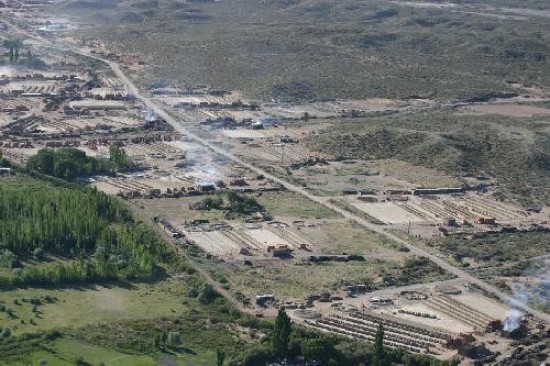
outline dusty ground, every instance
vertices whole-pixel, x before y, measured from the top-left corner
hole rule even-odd
[[[550,116],[550,109],[545,108],[526,105],[514,104],[484,104],[482,105],[478,105],[465,107],[461,109],[461,112],[469,114],[473,113],[476,114],[497,114],[514,117]]]

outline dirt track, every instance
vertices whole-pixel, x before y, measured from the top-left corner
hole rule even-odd
[[[517,307],[538,317],[550,324],[550,315],[533,309],[526,305],[515,302],[512,297],[493,286],[448,263],[442,259],[386,231],[383,227],[376,225],[330,203],[327,198],[314,196],[302,188],[277,177],[257,167],[246,162],[195,134],[189,132],[173,117],[148,97],[142,94],[135,84],[122,72],[120,66],[116,63],[64,45],[54,43],[19,30],[31,38],[49,46],[66,48],[71,52],[93,58],[107,64],[126,86],[129,92],[144,103],[146,107],[153,110],[176,130],[218,154],[226,157],[238,164],[283,186],[287,189],[303,196],[328,208],[372,231],[380,234],[408,248],[414,254],[426,257],[442,268],[460,278],[478,286],[484,290],[495,295],[507,303],[512,303]],[[225,291],[224,295],[228,295]]]
[[[384,228],[373,224],[328,202],[326,198],[314,196],[302,188],[281,179],[255,166],[245,162],[228,152],[212,144],[207,140],[200,137],[188,131],[169,114],[149,98],[143,95],[130,79],[123,73],[118,64],[107,60],[99,59],[108,64],[111,68],[123,81],[129,90],[149,108],[153,110],[176,130],[182,134],[187,136],[218,154],[222,155],[247,168],[256,173],[274,181],[284,186],[289,190],[299,194],[332,210],[372,231],[379,233],[396,242],[409,248],[412,253],[429,258],[433,262],[442,268],[460,278],[477,285],[486,291],[496,295],[502,300],[508,303],[515,301],[512,297],[506,294],[495,287],[479,279],[435,256],[384,230]],[[533,309],[523,304],[516,304],[516,306],[541,318],[550,324],[550,315],[544,313]]]

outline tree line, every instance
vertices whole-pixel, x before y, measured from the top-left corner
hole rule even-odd
[[[221,196],[210,196],[205,198],[196,205],[196,209],[204,209],[208,210],[213,209],[222,210],[226,210],[231,213],[242,215],[249,215],[258,212],[264,212],[265,208],[253,197],[238,193],[234,191],[230,190],[225,195],[227,199],[227,203]]]
[[[134,221],[130,213],[121,203],[94,189],[72,189],[47,186],[8,186],[0,187],[0,265],[13,268],[11,277],[2,281],[14,284],[51,284],[90,281],[104,279],[150,276],[154,271],[156,259],[162,259],[166,254],[166,248],[160,237],[144,224]],[[21,260],[31,258],[45,263],[22,268]],[[46,262],[48,255],[50,260]]]
[[[363,365],[386,366],[398,364],[409,366],[446,366],[457,365],[456,361],[441,361],[425,355],[412,354],[403,349],[384,347],[384,326],[379,325],[375,337],[374,344],[370,345],[338,336],[319,333],[299,327],[294,327],[290,319],[284,310],[280,308],[278,315],[266,341],[246,351],[241,360],[232,360],[229,365],[259,366],[274,362],[287,360],[291,365],[295,359],[302,357],[308,361],[316,364],[332,366],[359,366]]]
[[[120,146],[112,145],[109,150],[110,155],[110,159],[104,159],[87,156],[86,153],[75,148],[60,148],[55,150],[46,148],[39,151],[36,155],[29,158],[26,167],[30,170],[70,181],[80,177],[85,177],[104,174],[112,174],[116,171],[124,171],[132,168],[132,164],[131,160]]]
[[[6,39],[8,40],[4,40],[4,47],[5,47],[10,50],[9,51],[9,58],[10,62],[16,61],[19,59],[20,51],[23,45],[22,41],[18,39]]]

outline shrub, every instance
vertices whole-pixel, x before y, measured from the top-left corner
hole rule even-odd
[[[209,304],[213,302],[218,296],[218,294],[214,288],[210,284],[206,283],[200,287],[198,297],[199,302],[203,304]]]

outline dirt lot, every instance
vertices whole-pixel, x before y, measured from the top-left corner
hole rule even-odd
[[[467,193],[459,195],[437,195],[421,197],[413,196],[403,196],[396,198],[381,196],[377,197],[378,202],[367,202],[361,201],[362,196],[347,196],[347,201],[358,209],[379,220],[394,227],[409,230],[408,226],[403,224],[411,224],[411,231],[413,235],[420,234],[424,236],[426,229],[433,234],[437,227],[434,225],[440,225],[453,218],[456,222],[456,227],[449,228],[449,230],[485,231],[491,229],[493,224],[488,224],[479,220],[492,219],[496,225],[527,228],[534,224],[548,222],[548,214],[544,209],[540,212],[530,212],[507,203],[500,202],[485,194],[486,195]]]
[[[464,285],[461,279],[407,286],[399,290],[389,289],[380,290],[350,298],[346,298],[341,302],[344,308],[359,310],[365,308],[375,313],[384,314],[416,323],[439,328],[457,334],[461,332],[473,332],[475,323],[471,321],[477,318],[481,321],[493,319],[504,320],[508,309],[504,304],[499,303]],[[374,298],[384,298],[391,299],[393,303],[383,306],[378,305],[370,301]],[[315,310],[324,314],[330,311],[330,304],[317,303]],[[408,313],[398,311],[401,310],[423,313],[437,316],[435,318],[421,317]],[[414,299],[409,296],[425,296],[421,299]],[[444,291],[453,291],[453,294],[442,293]]]
[[[411,222],[422,222],[422,219],[408,212],[393,202],[375,203],[365,203],[358,201],[354,201],[352,204],[359,209],[387,224],[391,224]]]
[[[436,170],[413,165],[393,159],[383,160],[360,160],[341,162],[332,161],[325,165],[306,166],[292,172],[293,178],[301,180],[316,194],[326,196],[341,195],[343,189],[368,189],[381,192],[389,188],[404,188],[409,189],[417,187],[446,187],[459,186],[463,183],[458,179],[454,178]]]
[[[511,104],[487,104],[472,106],[465,107],[461,109],[461,113],[472,114],[470,113],[479,114],[497,114],[514,117],[550,116],[550,109],[539,107],[531,106],[527,105],[515,104],[509,103]]]

